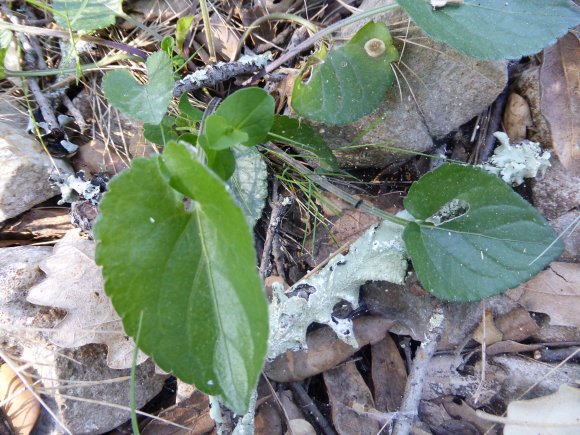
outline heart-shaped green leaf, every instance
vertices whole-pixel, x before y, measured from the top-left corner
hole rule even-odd
[[[52,5],[55,12],[54,19],[61,27],[75,31],[83,31],[87,32],[93,30],[104,28],[115,23],[116,14],[122,14],[122,0],[53,0]]]
[[[187,144],[170,142],[163,155],[134,161],[132,167],[111,181],[109,190],[100,204],[101,216],[94,229],[98,241],[96,260],[103,268],[105,288],[129,335],[135,337],[142,314],[142,323],[138,346],[162,368],[210,395],[219,395],[231,409],[240,414],[247,411],[250,394],[257,382],[266,350],[268,327],[267,307],[256,268],[252,235],[238,206],[234,203],[223,182],[196,160]]]
[[[560,241],[553,243],[557,237],[554,231],[534,208],[498,178],[478,168],[446,164],[427,174],[412,186],[404,203],[407,211],[422,222],[411,222],[406,226],[403,236],[407,250],[423,287],[439,298],[452,301],[470,301],[479,300],[502,292],[531,278],[562,253],[563,246]]]
[[[316,63],[307,82],[303,83],[303,74],[295,80],[292,96],[292,107],[301,116],[321,123],[341,125],[347,124],[373,111],[384,98],[386,92],[391,86],[394,80],[394,74],[389,64],[398,59],[398,52],[392,44],[392,39],[386,26],[382,23],[369,22],[357,32],[349,42],[333,50],[321,60],[319,55],[313,56]]]
[[[164,116],[161,123],[156,125],[152,124],[143,124],[143,133],[145,138],[149,141],[155,144],[163,146],[167,144],[169,141],[173,141],[177,140],[178,136],[174,129],[176,118],[171,116]]]
[[[148,85],[140,85],[127,70],[117,70],[107,73],[103,79],[102,87],[105,95],[112,106],[120,110],[128,116],[149,124],[160,124],[172,98],[172,92],[175,81],[170,59],[166,52],[161,51],[151,54],[146,62]]]
[[[275,102],[272,96],[267,92],[260,88],[251,87],[239,90],[227,97],[219,106],[215,114],[223,118],[227,124],[233,131],[237,130],[247,134],[247,139],[239,143],[246,146],[251,146],[263,143],[273,123],[275,106]],[[206,128],[206,134],[210,134],[209,128]]]
[[[310,126],[304,122],[300,122],[298,119],[292,118],[282,115],[276,115],[269,136],[271,140],[291,145],[298,149],[312,154],[318,158],[320,163],[321,168],[330,171],[341,171],[336,158],[321,136]]]
[[[489,60],[514,59],[535,53],[552,44],[572,27],[580,24],[580,9],[568,0],[485,0],[465,0],[464,4],[447,6],[434,10],[429,1],[405,0],[397,0],[417,25],[433,38],[444,42],[470,56]]]
[[[237,129],[231,125],[221,116],[217,114],[209,115],[205,122],[205,132],[200,138],[200,142],[204,149],[223,150],[248,141],[250,136],[245,131]]]

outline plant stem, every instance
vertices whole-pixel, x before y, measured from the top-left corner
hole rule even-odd
[[[370,205],[346,192],[332,184],[324,177],[315,173],[298,161],[289,156],[279,148],[269,142],[260,146],[276,155],[279,159],[293,167],[306,177],[324,189],[333,194],[354,207],[364,212],[399,225],[404,226],[409,222],[405,219],[395,216],[380,209]]]
[[[237,59],[241,52],[244,46],[246,40],[253,30],[261,24],[265,22],[272,21],[293,21],[298,23],[305,27],[313,33],[316,32],[317,29],[315,25],[309,21],[297,15],[286,13],[273,13],[268,15],[260,17],[251,23],[246,29],[242,35],[239,42],[233,60]]]
[[[309,48],[325,36],[334,32],[340,28],[372,16],[392,10],[399,7],[399,5],[395,3],[394,4],[384,5],[373,8],[359,14],[353,15],[329,26],[326,28],[318,32],[295,47],[267,66],[263,72],[258,74],[245,82],[243,83],[247,85],[261,78],[265,75],[273,71],[280,66],[293,58],[304,50]]]

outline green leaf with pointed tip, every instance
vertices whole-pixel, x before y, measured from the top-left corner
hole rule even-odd
[[[201,122],[203,116],[203,112],[199,109],[195,107],[190,103],[188,99],[187,94],[182,94],[179,100],[178,107],[180,111],[180,118],[183,117],[187,118],[191,123]]]
[[[488,60],[514,59],[533,54],[552,44],[572,27],[580,24],[580,9],[568,0],[485,0],[465,0],[464,4],[447,6],[434,10],[428,1],[406,0],[397,0],[417,25],[434,39],[444,42],[470,56]]]
[[[122,14],[122,0],[53,0],[52,7],[55,12],[54,19],[61,27],[75,31],[83,31],[87,32],[93,30],[105,28],[115,23],[116,14]]]
[[[183,16],[178,19],[176,25],[176,45],[179,55],[183,54],[183,46],[186,37],[190,29],[192,24],[195,17],[193,16]]]
[[[148,81],[147,85],[141,85],[127,70],[117,70],[109,72],[104,76],[102,85],[104,93],[111,105],[118,109],[131,118],[150,124],[160,124],[172,99],[173,86],[175,82],[170,58],[165,52],[159,51],[150,55],[146,62]]]
[[[160,367],[208,394],[221,396],[227,406],[239,414],[245,413],[262,367],[267,344],[268,326],[267,308],[256,266],[256,255],[251,232],[239,207],[235,205],[223,182],[195,159],[188,144],[171,142],[162,156],[134,160],[131,168],[113,179],[100,205],[101,215],[93,230],[98,240],[96,262],[104,267],[105,288],[129,335],[135,337],[142,313],[142,323],[138,346],[154,359]],[[185,196],[194,200],[183,201]]]
[[[205,149],[219,150],[223,150],[248,141],[249,136],[245,131],[237,129],[228,123],[224,118],[217,114],[211,114],[205,121],[205,133],[200,138],[200,142]]]
[[[330,171],[341,171],[336,158],[323,139],[316,130],[304,122],[300,122],[298,119],[292,118],[282,115],[276,115],[269,136],[271,140],[291,145],[300,150],[312,154],[318,158],[321,168]]]
[[[447,164],[427,174],[412,186],[404,202],[406,210],[414,217],[425,222],[410,222],[405,228],[403,239],[418,276],[424,288],[440,299],[455,301],[474,301],[498,294],[531,278],[561,254],[563,246],[560,240],[552,245],[557,236],[554,231],[534,208],[497,177],[478,168]]]
[[[230,128],[247,134],[247,139],[239,143],[246,146],[251,146],[263,143],[273,123],[275,106],[275,102],[272,96],[262,88],[251,87],[236,91],[225,99],[216,110],[215,115],[222,117]],[[206,134],[211,134],[210,129],[206,128]]]
[[[378,106],[393,83],[395,76],[389,64],[398,59],[398,52],[392,44],[392,39],[386,26],[382,23],[369,22],[357,32],[349,42],[333,50],[314,67],[306,84],[302,80],[302,75],[296,78],[292,95],[292,107],[299,115],[311,120],[331,125],[344,125],[372,112]]]

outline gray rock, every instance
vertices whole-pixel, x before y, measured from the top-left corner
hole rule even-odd
[[[72,349],[62,349],[53,345],[38,328],[52,328],[63,319],[66,313],[62,310],[34,305],[26,301],[29,288],[44,278],[39,266],[53,251],[52,247],[26,246],[0,249],[0,347],[14,356],[31,362],[31,371],[47,391],[43,398],[70,432],[77,434],[107,432],[131,418],[129,411],[97,403],[76,400],[64,396],[73,396],[105,403],[129,406],[129,381],[119,379],[130,375],[130,369],[120,370],[110,369],[106,363],[107,350],[104,345],[91,344]],[[157,375],[153,364],[150,360],[136,367],[136,400],[138,409],[161,391],[166,375]],[[40,419],[35,430],[36,434],[64,433],[52,419],[46,411],[42,410]]]
[[[568,171],[564,167],[557,159],[553,158],[551,161],[552,166],[548,168],[543,177],[537,179],[532,188],[533,203],[543,216],[550,220],[555,219],[577,207],[580,205],[580,177],[574,176]]]
[[[0,122],[0,162],[2,162],[2,171],[0,171],[0,222],[20,214],[33,206],[53,197],[59,193],[58,189],[52,188],[48,180],[49,175],[58,171],[62,174],[72,174],[72,170],[69,164],[57,159],[50,159],[39,143],[32,137],[19,128],[15,128],[10,124]]]
[[[405,45],[402,60],[396,67],[400,89],[396,82],[379,108],[372,113],[344,127],[325,127],[324,137],[334,151],[343,167],[383,167],[392,162],[409,156],[409,152],[425,152],[433,146],[432,138],[441,138],[476,116],[489,106],[503,90],[507,82],[507,63],[483,61],[464,55],[444,44],[431,40],[412,24],[407,37],[409,41]],[[383,17],[388,24],[399,22],[398,28],[405,34],[407,19],[400,11]],[[363,2],[361,9],[368,9],[386,1],[378,1]],[[351,36],[365,23],[361,22],[357,27],[348,27],[346,36]],[[403,152],[394,152],[384,146],[401,148]],[[395,41],[400,53],[404,44]],[[340,149],[350,145],[364,145],[359,147]]]

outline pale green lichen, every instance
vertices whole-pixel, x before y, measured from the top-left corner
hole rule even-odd
[[[387,222],[383,222],[370,228],[351,246],[348,254],[336,256],[323,268],[315,274],[296,283],[288,292],[299,294],[288,298],[281,288],[274,287],[273,300],[270,306],[270,332],[268,358],[272,359],[289,350],[306,349],[306,333],[308,326],[314,322],[330,326],[340,339],[354,347],[358,347],[353,331],[351,319],[340,319],[332,316],[334,306],[341,301],[347,301],[354,308],[358,307],[359,293],[360,286],[369,281],[388,281],[402,285],[406,275],[407,261],[402,236],[403,227]]]
[[[547,151],[542,151],[539,143],[533,142],[527,140],[511,145],[508,136],[502,132],[497,132],[493,135],[500,141],[501,145],[495,149],[494,154],[486,164],[481,165],[482,168],[501,177],[505,182],[516,186],[522,184],[525,178],[535,178],[539,172],[542,176],[547,168],[551,166],[549,160],[551,154]]]

